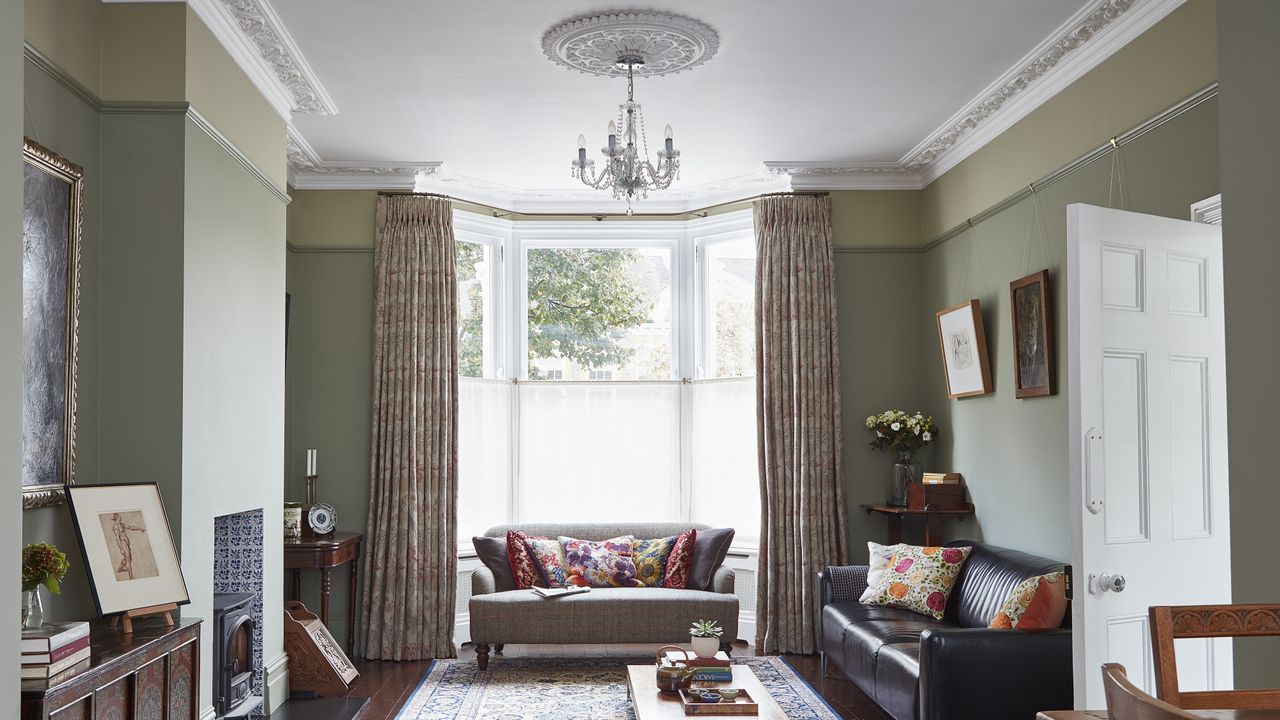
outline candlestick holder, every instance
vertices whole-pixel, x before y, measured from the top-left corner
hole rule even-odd
[[[306,482],[306,499],[301,511],[301,535],[304,537],[315,537],[316,535],[310,521],[310,517],[311,509],[316,505],[316,482],[319,475],[309,475],[304,478]]]

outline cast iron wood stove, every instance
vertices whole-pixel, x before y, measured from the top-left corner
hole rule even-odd
[[[255,595],[245,593],[214,593],[213,612],[213,645],[214,697],[215,711],[220,717],[242,705],[250,696],[254,671],[253,662],[253,639],[254,621],[251,614],[251,605]]]

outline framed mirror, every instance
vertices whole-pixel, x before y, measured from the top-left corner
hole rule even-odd
[[[23,234],[23,454],[21,478],[24,510],[65,503],[65,488],[75,480],[76,387],[80,249],[84,175],[82,167],[24,137]]]

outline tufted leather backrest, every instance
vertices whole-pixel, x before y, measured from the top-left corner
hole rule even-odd
[[[1027,553],[968,540],[959,540],[946,543],[950,547],[971,546],[973,549],[958,577],[948,602],[946,621],[965,627],[987,627],[1014,589],[1027,578],[1064,570],[1064,564]],[[1069,627],[1070,615],[1068,611],[1062,626]]]

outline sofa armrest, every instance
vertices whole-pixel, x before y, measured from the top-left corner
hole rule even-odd
[[[496,582],[493,573],[489,568],[482,565],[473,570],[471,576],[471,596],[490,594],[496,592]]]
[[[733,568],[721,564],[716,570],[713,576],[711,586],[712,591],[718,593],[733,594],[734,590],[736,574]]]
[[[975,717],[1023,718],[1030,720],[1040,711],[1066,709],[1073,707],[1072,637],[1070,629],[1039,632],[981,628],[942,628],[924,630],[920,640],[919,708],[921,720],[945,720]]]
[[[820,609],[829,603],[859,599],[868,586],[867,577],[869,570],[869,565],[852,565],[850,566],[828,566],[825,570],[818,573],[817,580],[817,594]]]

